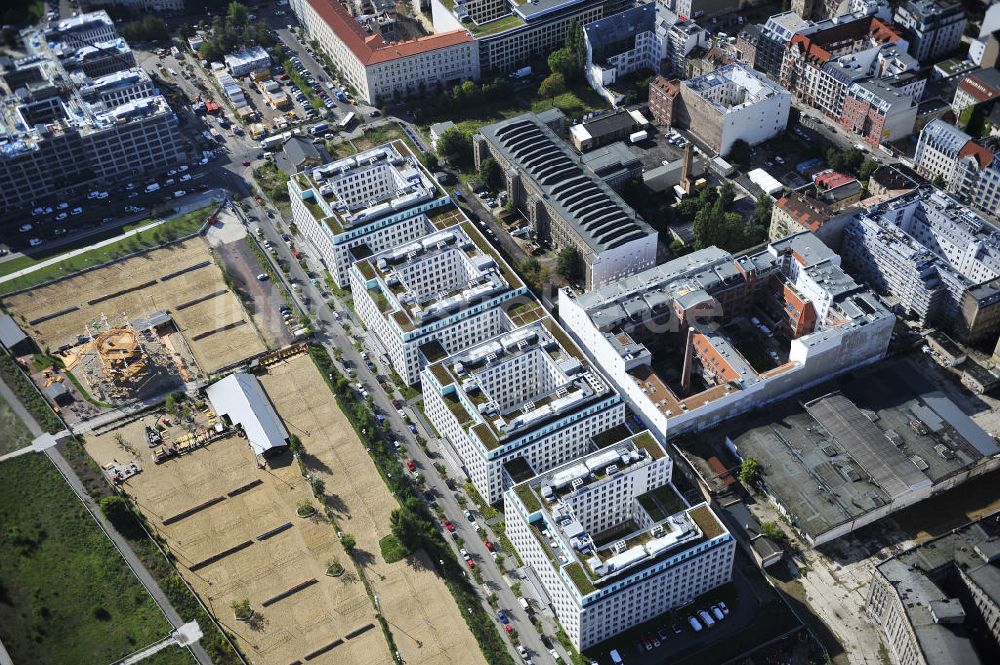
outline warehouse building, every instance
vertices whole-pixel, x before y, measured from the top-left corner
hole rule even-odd
[[[477,167],[487,157],[494,158],[504,172],[504,190],[529,222],[537,239],[552,242],[557,248],[574,247],[579,251],[584,263],[584,280],[587,288],[594,288],[653,266],[656,259],[657,233],[629,207],[607,183],[581,163],[571,148],[535,115],[528,113],[482,128],[473,141]]]

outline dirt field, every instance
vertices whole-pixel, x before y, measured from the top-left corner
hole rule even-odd
[[[244,438],[231,437],[157,466],[149,462],[143,446],[135,445],[144,459],[144,471],[127,482],[126,488],[176,555],[180,570],[228,631],[236,635],[250,660],[259,664],[286,665],[341,639],[340,644],[308,661],[319,664],[384,665],[393,662],[369,598],[328,522],[317,518],[301,519],[295,514],[298,503],[312,495],[289,454],[267,471],[258,470]],[[113,432],[88,439],[87,450],[101,465],[124,457]],[[257,626],[234,620],[231,604],[246,598],[261,618]],[[154,421],[148,417],[117,430],[134,445],[142,440],[142,427]],[[261,603],[311,578],[317,582],[264,608]],[[335,555],[348,571],[338,579],[324,575],[328,563]],[[252,544],[215,562],[204,564],[206,559],[247,541]],[[218,497],[223,500],[184,517],[178,515]],[[262,483],[229,497],[228,494],[258,480]],[[271,536],[266,533],[289,523],[290,527]]]
[[[168,246],[137,257],[7,298],[5,302],[18,319],[23,318],[26,331],[31,333],[42,347],[58,348],[84,334],[86,326],[106,315],[112,324],[121,323],[123,313],[132,320],[159,310],[169,311],[185,337],[202,371],[209,373],[265,349],[264,345],[233,294],[227,290],[221,273],[212,261],[207,242],[200,237]],[[149,282],[155,282],[143,288],[118,295],[92,304],[88,303]],[[79,308],[31,325],[27,323],[74,306]],[[204,263],[208,264],[180,275],[170,277],[178,272]],[[206,299],[181,309],[177,307],[200,298]],[[206,335],[227,326],[234,327]]]
[[[363,564],[404,660],[411,665],[451,664],[460,665],[484,663],[479,647],[460,614],[451,595],[427,563],[412,557],[387,565],[380,554],[379,539],[390,533],[389,515],[398,504],[378,475],[375,467],[308,356],[297,356],[271,367],[270,374],[261,376],[261,382],[282,418],[301,439],[308,454],[310,465],[325,482],[329,501],[343,530],[355,536]]]

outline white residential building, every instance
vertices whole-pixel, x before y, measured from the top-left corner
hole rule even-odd
[[[503,491],[525,477],[531,477],[590,451],[591,437],[624,423],[625,409],[623,401],[552,318],[545,317],[469,347],[424,369],[421,382],[427,416],[458,458],[480,494],[490,503],[499,503]],[[523,298],[517,309],[541,316],[540,304]]]
[[[574,646],[581,651],[673,609],[690,603],[703,594],[731,580],[736,541],[706,504],[690,507],[671,484],[672,463],[649,433],[643,432],[568,462],[505,492],[505,517],[509,538],[525,563],[533,569],[544,586],[544,593]]]
[[[703,76],[681,82],[679,99],[674,114],[674,124],[688,129],[708,144],[721,155],[726,155],[737,140],[742,140],[753,146],[785,131],[792,99],[789,92],[760,73],[741,63],[732,63]]]
[[[400,94],[419,93],[479,78],[479,47],[467,29],[458,29],[400,42],[387,42],[379,32],[369,33],[338,0],[291,0],[290,6],[309,35],[318,41],[322,49],[338,69],[339,74],[357,93],[359,97],[373,104],[385,103]]]
[[[905,30],[909,39],[910,54],[921,62],[934,62],[959,47],[967,20],[961,3],[956,0],[908,0],[899,4],[894,15],[894,22]]]
[[[973,211],[942,191],[930,186],[924,186],[873,207],[855,217],[845,228],[842,246],[844,263],[852,273],[872,284],[874,289],[891,295],[901,313],[926,324],[946,327],[961,338],[972,340],[995,335],[1000,325],[995,316],[984,316],[989,311],[996,311],[1000,304],[995,286],[983,289],[1000,276],[1000,232]]]
[[[703,429],[829,378],[833,375],[884,357],[895,319],[874,295],[860,286],[839,268],[840,258],[808,231],[775,241],[758,253],[737,257],[712,246],[579,296],[564,288],[559,297],[559,319],[602,368],[647,427],[662,441],[684,431]]]
[[[453,225],[457,219],[466,220],[392,249],[388,249],[356,262],[349,272],[355,310],[365,324],[379,339],[386,351],[396,372],[410,385],[419,381],[421,371],[428,363],[510,330],[512,326],[501,305],[525,295],[528,289],[472,224],[454,207]]]
[[[353,156],[306,170],[290,178],[288,186],[293,218],[297,227],[316,249],[338,286],[345,289],[349,284],[349,270],[355,261],[418,239],[435,229],[426,215],[450,205],[450,200],[437,186],[403,142],[398,141],[361,152]]]

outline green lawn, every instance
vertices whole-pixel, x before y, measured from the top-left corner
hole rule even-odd
[[[22,448],[30,444],[32,437],[27,428],[5,400],[0,397],[0,455]]]
[[[171,627],[112,545],[45,455],[32,453],[0,463],[0,539],[0,635],[14,662],[40,665],[72,663],[111,663],[169,634]],[[173,647],[144,662],[162,665],[191,664],[190,655]]]
[[[208,206],[167,221],[156,227],[91,251],[82,253],[15,279],[0,284],[0,295],[24,289],[120,258],[145,249],[150,249],[196,232],[203,224],[215,206]],[[18,258],[0,264],[0,275],[7,274],[67,253],[81,247],[66,246],[48,255],[41,253]],[[81,246],[91,245],[99,240],[88,237]],[[148,220],[126,228],[126,230],[148,224]]]

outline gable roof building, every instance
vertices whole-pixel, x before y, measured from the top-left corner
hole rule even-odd
[[[242,428],[252,449],[256,455],[267,455],[288,445],[289,434],[256,377],[248,373],[238,372],[229,375],[206,389],[206,394],[213,409],[219,416]]]

